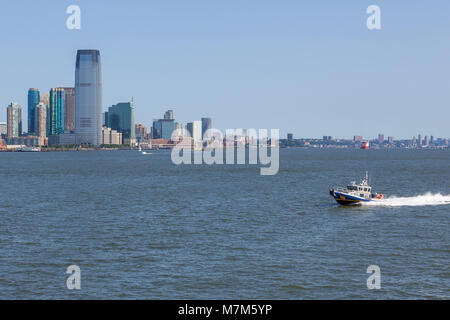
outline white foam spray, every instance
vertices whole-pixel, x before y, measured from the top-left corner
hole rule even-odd
[[[394,196],[374,201],[362,203],[365,205],[372,206],[389,206],[393,207],[410,206],[427,206],[446,205],[450,205],[450,195],[443,195],[439,193],[435,194],[429,193],[425,194],[411,197],[396,197]]]

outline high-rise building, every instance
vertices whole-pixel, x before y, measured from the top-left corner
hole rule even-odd
[[[38,103],[40,104],[36,105],[35,112],[35,135],[39,137],[44,138],[46,137],[47,129],[46,123],[47,119],[46,112],[47,114],[47,106],[42,103]]]
[[[123,138],[133,140],[136,138],[135,130],[134,113],[134,103],[132,99],[130,102],[124,103],[119,103],[108,108],[108,112],[105,113],[105,125],[113,130],[122,133]]]
[[[378,137],[378,142],[379,144],[383,144],[384,140],[384,134],[379,134]]]
[[[419,134],[418,137],[418,145],[421,146],[423,145],[423,138],[421,134]]]
[[[433,145],[434,145],[435,141],[434,136],[431,136],[430,139],[430,144]]]
[[[65,87],[61,89],[63,89],[65,93],[65,104],[64,117],[65,115],[64,122],[64,132],[74,132],[75,128],[75,89],[71,87]]]
[[[201,119],[202,127],[202,139],[205,139],[205,133],[209,130],[213,128],[213,122],[212,118],[203,118]]]
[[[100,51],[96,50],[78,50],[76,59],[75,82],[75,130],[77,143],[96,145],[100,145],[102,141],[102,125],[101,121],[102,105],[102,81]]]
[[[187,123],[186,129],[189,133],[191,137],[194,142],[197,142],[202,140],[202,123],[199,121],[192,121],[194,122]]]
[[[430,144],[430,137],[429,136],[425,136],[425,146],[429,146]]]
[[[172,134],[175,129],[175,123],[173,119],[159,119],[153,121],[153,125],[152,134],[153,139],[171,139]]]
[[[60,88],[52,88],[50,91],[50,101],[49,110],[50,114],[49,117],[50,124],[49,125],[49,135],[56,135],[64,133],[64,124],[65,114],[64,116],[65,108],[65,93],[64,89]]]
[[[139,143],[140,142],[147,140],[147,128],[145,125],[141,124],[136,124],[135,127],[135,133],[136,139]]]
[[[19,137],[22,133],[22,110],[20,106],[16,103],[12,102],[7,108],[7,134],[8,138]]]
[[[35,133],[35,110],[36,106],[40,101],[40,94],[39,90],[34,88],[30,88],[28,91],[28,116],[27,114],[28,122],[28,134],[30,135],[34,135]]]
[[[388,142],[389,144],[393,144],[394,142],[394,137],[390,136],[388,138]]]
[[[164,115],[164,119],[169,120],[174,120],[174,115],[173,110],[167,110]]]

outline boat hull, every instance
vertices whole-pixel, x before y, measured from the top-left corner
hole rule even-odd
[[[337,192],[331,191],[330,193],[338,204],[343,205],[352,205],[359,204],[365,202],[369,202],[373,200],[365,198],[364,198],[351,195],[339,192]]]

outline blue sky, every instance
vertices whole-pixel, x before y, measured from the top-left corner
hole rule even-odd
[[[408,138],[418,134],[450,137],[450,99],[450,4],[449,0],[423,1],[364,1],[300,1],[232,0],[222,1],[202,0],[156,1],[56,0],[30,1],[2,1],[0,13],[0,35],[2,42],[0,65],[0,121],[6,121],[6,105],[15,100],[24,107],[23,118],[25,124],[27,89],[34,86],[45,92],[55,86],[73,86],[76,50],[91,48],[101,50],[103,69],[103,108],[135,97],[136,121],[150,126],[152,119],[162,117],[165,110],[174,108],[176,119],[184,123],[211,115],[217,128],[280,128],[282,135],[292,131],[296,137],[321,137],[325,135],[348,138],[358,134],[370,139],[381,132],[399,138]],[[381,7],[382,30],[370,32],[366,27],[366,8],[373,3]],[[81,30],[67,30],[66,25],[66,9],[71,3],[81,7]]]

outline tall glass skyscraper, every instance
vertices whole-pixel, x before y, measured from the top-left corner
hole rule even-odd
[[[50,91],[50,96],[49,100],[50,104],[49,109],[50,114],[49,117],[50,124],[49,125],[49,135],[56,135],[64,133],[65,105],[65,93],[63,88],[52,88]]]
[[[28,92],[28,132],[30,135],[34,135],[36,131],[35,128],[35,110],[36,106],[40,101],[40,94],[39,90],[34,88],[30,88]]]
[[[77,143],[89,144],[99,146],[102,142],[102,118],[101,114],[102,106],[102,84],[101,65],[100,52],[97,50],[78,50],[76,59],[75,82],[75,130]]]

